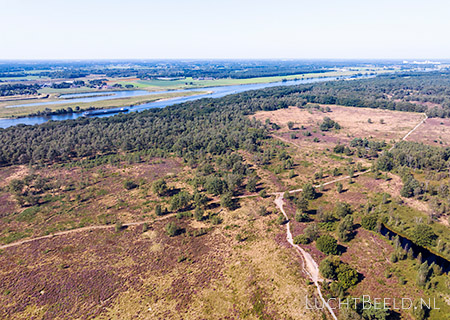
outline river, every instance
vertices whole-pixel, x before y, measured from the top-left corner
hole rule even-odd
[[[91,102],[103,100],[108,100],[141,95],[149,95],[173,92],[207,91],[212,93],[193,95],[195,96],[180,97],[162,100],[131,107],[129,107],[130,112],[137,112],[148,109],[155,108],[159,108],[196,100],[203,98],[219,98],[227,95],[239,93],[247,91],[279,86],[286,86],[339,80],[349,77],[325,77],[323,78],[316,78],[293,80],[279,82],[252,84],[225,86],[208,87],[191,89],[166,91],[149,92],[144,90],[116,91],[97,93],[89,93],[64,95],[60,96],[61,101],[33,103],[21,105],[25,106],[59,104],[66,102],[70,103],[83,102]],[[14,119],[0,119],[0,128],[5,128],[21,124],[30,125],[41,124],[51,120],[57,121],[75,119],[83,116],[81,111],[78,113],[64,114],[58,115],[25,117]],[[98,115],[95,117],[102,117],[113,116],[113,113],[102,115]]]

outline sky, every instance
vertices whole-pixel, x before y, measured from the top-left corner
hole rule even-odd
[[[422,59],[450,59],[450,41],[448,35],[450,28],[450,1],[444,0],[283,0],[272,1],[260,0],[166,0],[162,1],[148,0],[0,0],[0,59],[176,59],[180,58],[201,59]]]

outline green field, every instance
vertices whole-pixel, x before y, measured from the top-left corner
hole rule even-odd
[[[302,74],[283,76],[263,77],[243,79],[234,79],[230,78],[210,80],[199,80],[189,77],[184,79],[174,80],[142,80],[134,81],[118,80],[110,79],[116,83],[119,83],[123,85],[127,84],[131,84],[140,89],[144,89],[153,91],[165,89],[178,89],[197,88],[213,86],[223,86],[232,85],[251,84],[277,82],[284,80],[288,80],[312,78],[330,77],[339,76],[351,76],[359,73],[372,72],[381,73],[390,72],[380,69],[371,69],[371,71],[365,68],[355,69],[357,70],[343,71],[336,71],[320,73],[312,73]]]

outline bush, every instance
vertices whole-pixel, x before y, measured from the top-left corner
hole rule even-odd
[[[173,211],[186,209],[190,204],[192,197],[189,193],[185,191],[182,191],[177,194],[173,196],[172,197],[170,201],[170,209]]]
[[[361,226],[366,229],[369,230],[375,230],[376,226],[377,226],[378,216],[376,215],[365,215],[361,220]]]
[[[194,217],[197,221],[201,221],[203,220],[203,216],[204,212],[200,207],[196,207],[194,213]]]
[[[294,244],[298,245],[301,244],[305,245],[310,243],[311,241],[308,237],[303,234],[301,235],[297,235],[293,240]]]
[[[299,197],[301,198],[297,198],[295,202],[297,209],[304,213],[304,212],[308,211],[309,203],[309,201],[303,196]]]
[[[287,220],[286,219],[284,215],[282,214],[280,214],[277,219],[277,224],[281,225],[285,223],[286,223]]]
[[[130,180],[128,180],[123,183],[125,184],[123,184],[125,189],[130,190],[134,189],[135,188],[139,186],[134,182]]]
[[[173,222],[169,222],[165,227],[166,233],[171,237],[178,235],[180,230],[178,226]]]
[[[331,254],[336,255],[338,254],[338,250],[337,241],[336,239],[329,235],[323,235],[317,239],[316,244],[317,248],[322,252],[328,255]]]
[[[115,225],[115,231],[118,232],[122,230],[123,229],[123,225],[122,222],[118,221],[117,221]]]
[[[348,203],[344,202],[338,202],[335,206],[334,211],[337,217],[342,218],[352,213],[352,211],[351,207]]]
[[[317,195],[314,187],[309,183],[308,183],[303,186],[303,190],[302,194],[305,199],[308,200],[313,200],[315,199]]]
[[[164,214],[162,209],[161,205],[157,204],[159,205],[156,205],[155,210],[155,214],[158,216],[162,216]]]
[[[258,215],[263,216],[267,216],[269,213],[266,208],[265,206],[261,205],[257,211],[258,213]]]
[[[343,219],[339,225],[338,230],[338,235],[340,240],[346,242],[351,240],[353,236],[353,227],[354,229],[353,223],[353,219],[351,215],[348,215]]]
[[[295,221],[300,222],[308,222],[310,220],[308,215],[305,213],[297,212],[295,216]]]
[[[319,270],[323,277],[333,280],[337,280],[339,287],[345,290],[355,285],[358,281],[358,274],[356,270],[352,268],[347,264],[343,262],[337,257],[328,257],[322,261],[319,266]]]
[[[338,193],[341,193],[343,190],[343,184],[341,182],[337,182],[336,185],[336,189]]]
[[[222,223],[222,219],[217,215],[215,215],[211,217],[211,222],[213,225],[217,225]]]
[[[317,224],[310,224],[309,226],[304,229],[304,233],[311,241],[315,241],[318,238],[319,234],[319,229]]]
[[[155,181],[155,183],[153,185],[153,191],[160,196],[164,195],[167,193],[168,189],[166,182],[164,179],[162,179]]]
[[[220,200],[220,203],[222,207],[230,209],[234,209],[235,205],[234,206],[234,202],[230,193],[223,194]]]
[[[431,227],[427,225],[422,224],[418,224],[411,232],[411,240],[417,245],[426,247],[427,246],[434,246],[437,236],[433,231]]]

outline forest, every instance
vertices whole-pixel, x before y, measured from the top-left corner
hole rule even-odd
[[[446,85],[450,80],[450,73],[425,73],[418,76],[401,75],[349,81],[338,81],[306,85],[283,87],[276,87],[246,92],[217,99],[204,99],[165,108],[105,118],[81,119],[50,123],[34,126],[21,125],[0,130],[0,165],[23,164],[45,161],[65,161],[69,159],[84,157],[94,157],[101,154],[120,151],[136,151],[156,148],[175,153],[188,161],[197,159],[207,153],[219,154],[244,146],[251,149],[256,147],[255,141],[266,134],[264,126],[257,122],[249,120],[246,116],[260,110],[275,110],[292,106],[304,108],[307,103],[341,104],[346,106],[378,108],[416,112],[428,112],[431,117],[435,109],[427,110],[427,107],[413,101],[432,101],[441,103],[438,109],[440,116],[450,116],[450,107],[447,95],[449,90]],[[431,156],[422,161],[434,161]]]
[[[188,60],[184,61],[178,60],[139,60],[125,61],[121,60],[99,61],[41,61],[5,63],[0,63],[0,73],[5,77],[23,77],[29,73],[39,77],[48,77],[52,79],[72,79],[84,77],[90,74],[103,75],[110,77],[136,77],[144,79],[188,77],[199,78],[225,78],[244,79],[256,77],[281,76],[309,73],[321,73],[333,70],[337,67],[354,67],[365,66],[368,62],[354,61],[317,61],[293,60],[289,61],[267,60]],[[393,62],[385,62],[381,65],[391,65]],[[371,62],[375,67],[379,62]]]

